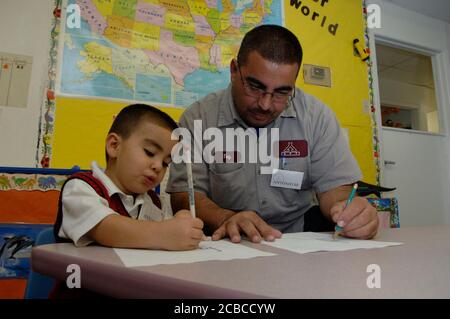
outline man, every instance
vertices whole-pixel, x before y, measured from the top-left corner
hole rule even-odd
[[[343,227],[343,236],[365,239],[374,237],[378,227],[377,211],[363,198],[357,197],[346,207],[345,203],[351,191],[352,184],[361,178],[361,172],[351,152],[333,112],[321,102],[295,87],[302,60],[302,48],[295,35],[283,27],[274,25],[262,25],[248,32],[243,39],[237,58],[230,62],[231,84],[227,89],[209,95],[189,107],[180,118],[180,124],[194,134],[194,120],[201,120],[203,133],[207,128],[216,128],[223,132],[230,128],[241,128],[255,132],[259,147],[262,131],[273,137],[272,129],[278,129],[279,139],[279,154],[271,154],[280,160],[282,166],[271,174],[262,174],[263,164],[259,161],[251,164],[248,160],[242,163],[239,150],[223,148],[215,151],[215,162],[204,161],[193,165],[193,170],[197,216],[204,221],[206,230],[211,231],[213,240],[229,237],[234,242],[239,242],[244,234],[253,242],[260,242],[262,238],[270,242],[281,237],[282,232],[318,231],[333,230],[335,223]],[[189,209],[185,164],[171,164],[170,177],[166,191],[172,194],[171,198],[173,210]],[[251,150],[251,145],[245,145],[245,150]],[[221,164],[222,157],[227,161]]]

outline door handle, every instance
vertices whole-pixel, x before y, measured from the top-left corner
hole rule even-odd
[[[397,163],[394,161],[385,160],[384,163],[384,165],[394,165]]]

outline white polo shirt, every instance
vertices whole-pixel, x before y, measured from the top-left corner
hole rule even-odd
[[[63,238],[71,239],[76,246],[85,246],[95,241],[86,234],[106,217],[112,214],[118,214],[109,207],[107,200],[97,194],[95,190],[88,184],[80,179],[72,179],[65,184],[62,193],[62,211],[63,215],[62,224],[58,235]],[[135,219],[159,221],[170,218],[172,216],[165,216],[162,210],[157,207],[147,193],[136,196],[128,195],[121,191],[95,162],[92,162],[91,166],[94,177],[98,179],[105,187],[110,197],[117,192],[125,208],[131,217]]]

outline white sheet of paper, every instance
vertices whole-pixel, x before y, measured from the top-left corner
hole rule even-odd
[[[278,239],[274,242],[263,242],[264,244],[286,250],[301,254],[322,251],[343,251],[355,249],[362,249],[381,248],[391,246],[401,245],[403,243],[397,242],[385,242],[370,240],[348,239],[350,238],[339,237],[334,241],[331,234],[307,232],[302,232],[300,233],[289,233],[283,234],[282,238]]]
[[[213,260],[221,260],[246,259],[263,256],[273,256],[274,254],[261,251],[239,244],[232,243],[228,240],[222,240],[218,241],[205,241],[201,242],[198,249],[190,251],[168,251],[154,250],[132,249],[123,249],[115,248],[114,250],[126,267],[151,266],[162,264],[172,264],[189,263]]]

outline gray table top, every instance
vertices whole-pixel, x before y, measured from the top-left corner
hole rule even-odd
[[[66,272],[68,264],[77,264],[81,268],[81,287],[115,297],[124,298],[313,298],[450,298],[450,225],[380,230],[375,240],[402,242],[404,245],[375,249],[362,249],[340,252],[320,252],[304,254],[298,254],[262,244],[255,244],[244,241],[243,245],[278,254],[274,256],[224,261],[211,261],[182,264],[126,268],[113,249],[99,246],[91,246],[78,248],[71,244],[54,244],[35,247],[32,252],[32,266],[35,271],[63,280],[70,274]],[[381,272],[381,288],[368,288],[367,279],[373,273],[367,272],[367,267],[372,264],[379,265]]]

